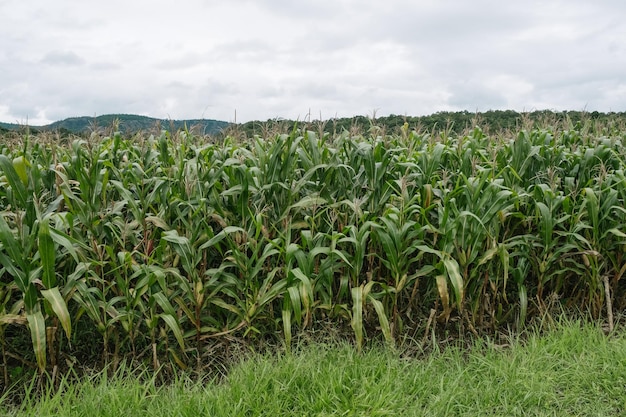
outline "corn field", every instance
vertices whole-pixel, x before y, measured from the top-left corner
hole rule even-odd
[[[159,368],[164,362],[182,368],[201,366],[207,346],[221,339],[277,337],[288,346],[299,332],[330,325],[349,330],[358,349],[372,337],[395,343],[404,335],[420,335],[433,322],[479,333],[505,327],[521,329],[532,317],[548,314],[554,304],[612,321],[612,312],[626,305],[624,285],[626,230],[626,133],[622,131],[590,131],[578,125],[566,129],[536,128],[489,136],[478,127],[461,135],[433,134],[411,130],[405,125],[397,134],[387,135],[374,128],[364,134],[342,133],[331,135],[296,129],[288,133],[241,139],[227,137],[219,144],[184,132],[124,138],[117,134],[62,143],[25,136],[0,144],[0,335],[5,382],[11,364],[49,370],[80,356],[82,346],[96,346],[101,366],[130,357]]]

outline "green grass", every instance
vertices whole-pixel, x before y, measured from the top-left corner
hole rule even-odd
[[[31,395],[18,409],[4,409],[11,416],[118,416],[129,415],[164,416],[257,416],[346,415],[389,416],[518,415],[547,416],[583,415],[604,416],[626,415],[626,336],[621,333],[607,338],[597,326],[568,322],[542,334],[535,332],[522,340],[514,340],[506,345],[495,345],[484,338],[469,348],[454,347],[438,350],[419,359],[382,347],[366,349],[360,354],[347,344],[313,344],[291,355],[279,354],[250,357],[232,369],[224,381],[192,382],[180,377],[171,385],[158,386],[152,381],[125,375],[109,378],[101,374],[76,384],[63,383],[61,392],[36,402]]]

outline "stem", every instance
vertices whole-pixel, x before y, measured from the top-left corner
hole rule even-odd
[[[9,381],[7,365],[6,353],[4,341],[4,328],[2,328],[0,332],[0,343],[2,351],[3,373],[4,382],[4,386],[5,388],[9,386]]]
[[[153,364],[153,368],[156,372],[158,369],[158,364],[157,349],[157,345],[155,339],[155,330],[153,329],[152,328],[151,333],[152,348]]]
[[[200,371],[201,369],[201,354],[202,350],[201,327],[201,310],[200,306],[196,303],[196,319],[195,317],[196,323],[196,337],[197,359],[197,370]]]
[[[105,329],[103,333],[103,366],[107,367],[106,366],[108,363],[108,358],[109,354],[108,347],[108,329]]]
[[[607,311],[609,330],[612,333],[614,329],[614,322],[612,308],[612,302],[610,292],[609,280],[607,275],[604,275],[603,278],[605,293]]]

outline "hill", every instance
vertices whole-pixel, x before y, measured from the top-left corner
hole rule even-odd
[[[265,121],[252,121],[236,124],[210,119],[169,120],[137,115],[121,114],[113,114],[94,117],[77,117],[69,118],[43,126],[27,126],[32,134],[47,130],[64,134],[87,134],[95,130],[110,132],[112,129],[127,135],[141,131],[148,132],[163,129],[173,132],[186,129],[197,135],[218,135],[222,133],[229,135],[237,134],[248,137],[256,135],[264,136],[279,132],[288,132],[295,128],[306,129],[320,129],[328,133],[339,132],[343,130],[364,132],[374,127],[383,129],[388,133],[399,131],[406,122],[409,128],[433,133],[442,132],[458,134],[478,126],[487,131],[495,132],[542,126],[565,127],[580,124],[591,126],[611,126],[620,131],[626,124],[626,112],[610,112],[562,111],[540,110],[520,113],[512,110],[493,110],[484,112],[474,113],[466,111],[448,112],[438,112],[430,115],[420,116],[392,115],[374,118],[365,116],[358,116],[332,119],[323,121],[314,120],[310,121],[279,119],[272,119]],[[0,122],[0,134],[25,130],[23,125]]]
[[[78,134],[87,133],[96,130],[114,128],[125,134],[130,134],[142,131],[148,131],[160,128],[166,129],[172,131],[177,131],[181,129],[187,129],[201,135],[211,135],[219,133],[230,125],[230,123],[222,121],[207,119],[173,120],[160,119],[137,115],[119,114],[112,114],[93,117],[86,116],[69,118],[46,125],[42,126],[28,126],[31,131],[57,131]],[[0,122],[0,129],[5,130],[17,130],[25,128],[22,125]]]

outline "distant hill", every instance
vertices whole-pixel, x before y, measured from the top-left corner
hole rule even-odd
[[[171,131],[177,131],[183,129],[187,129],[196,134],[203,135],[212,135],[220,133],[221,131],[230,126],[230,123],[222,121],[207,119],[174,120],[158,119],[144,116],[124,114],[111,114],[94,117],[90,117],[86,116],[69,118],[43,126],[28,126],[33,131],[58,131],[76,134],[82,134],[97,130],[107,130],[113,128],[125,134],[130,134],[142,131],[150,131],[159,128]],[[25,128],[22,125],[0,122],[0,132],[3,130],[19,130]]]
[[[562,111],[540,110],[520,113],[512,110],[492,110],[484,112],[457,111],[453,112],[438,112],[430,115],[420,116],[392,115],[373,118],[365,116],[338,118],[322,121],[311,121],[276,119],[264,121],[254,121],[238,124],[208,119],[174,120],[158,119],[139,115],[115,114],[92,117],[73,117],[44,126],[27,126],[31,133],[46,131],[60,132],[62,134],[88,134],[95,130],[109,134],[113,129],[127,135],[139,132],[154,132],[163,129],[173,132],[186,129],[195,135],[205,135],[218,136],[222,133],[240,135],[247,137],[272,135],[278,132],[285,133],[297,128],[306,129],[323,130],[328,133],[347,131],[366,132],[373,128],[384,128],[387,133],[397,132],[407,123],[409,128],[436,134],[440,132],[460,134],[477,126],[488,132],[515,131],[521,128],[553,126],[564,128],[587,125],[605,127],[612,126],[621,131],[626,124],[626,112],[610,112]],[[0,122],[0,135],[9,131],[24,131],[25,127],[21,125]]]

